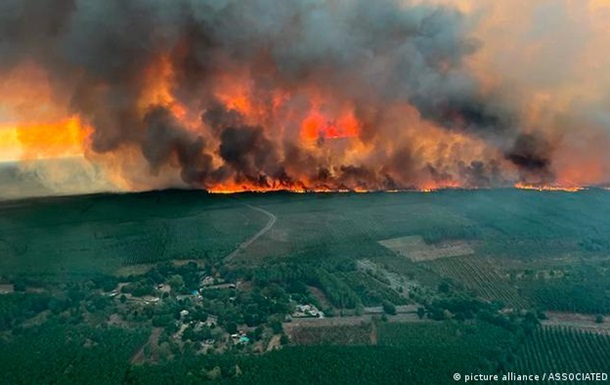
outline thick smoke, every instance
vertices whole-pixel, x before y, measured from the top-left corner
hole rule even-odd
[[[94,127],[91,149],[100,155],[135,150],[148,162],[150,174],[177,168],[183,181],[190,186],[212,188],[217,184],[291,188],[384,189],[419,187],[427,183],[466,186],[496,186],[515,182],[514,177],[533,182],[552,182],[551,162],[554,145],[541,134],[525,134],[518,107],[497,90],[484,88],[465,61],[484,46],[471,32],[472,23],[456,9],[394,0],[300,0],[280,2],[269,0],[4,0],[0,5],[0,72],[32,60],[46,70],[57,96],[69,100],[69,111],[80,116]],[[301,123],[315,107],[329,121],[352,112],[359,125],[356,138],[331,139],[320,136],[316,142],[303,144]],[[246,89],[247,107],[231,105],[222,95],[236,84]],[[167,68],[170,97],[148,97],[165,72]],[[446,138],[455,138],[481,145],[483,150],[473,151]],[[359,147],[361,156],[353,155]]]

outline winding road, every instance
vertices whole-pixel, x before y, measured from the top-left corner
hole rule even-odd
[[[254,206],[246,204],[248,208],[258,211],[266,215],[269,219],[268,223],[258,232],[253,236],[239,245],[239,247],[230,254],[225,257],[224,261],[229,262],[234,259],[237,255],[243,251],[259,238],[270,230],[274,225],[278,218],[272,213],[259,207]]]

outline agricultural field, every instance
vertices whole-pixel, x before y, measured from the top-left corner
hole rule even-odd
[[[518,349],[513,369],[516,372],[530,374],[547,372],[552,373],[605,372],[610,371],[610,336],[586,332],[574,329],[551,327],[541,327]]]
[[[370,322],[363,322],[354,325],[326,326],[318,326],[312,322],[310,326],[301,326],[290,328],[286,328],[291,341],[298,345],[369,345],[374,342],[373,331],[374,324]]]
[[[469,255],[474,253],[473,249],[466,243],[462,241],[456,241],[444,243],[429,244],[425,242],[422,236],[406,236],[404,237],[396,238],[379,241],[381,245],[405,257],[410,259],[414,262],[419,262],[451,257]]]
[[[530,307],[527,297],[521,295],[517,287],[506,278],[488,259],[473,257],[465,257],[461,258],[440,260],[429,263],[428,266],[442,277],[448,279],[460,289],[464,290],[477,297],[490,301],[499,301],[509,307],[526,309]]]
[[[610,314],[610,272],[608,268],[608,261],[583,261],[579,263],[574,263],[562,266],[555,266],[550,269],[543,269],[536,271],[530,270],[514,279],[515,283],[522,288],[522,295],[529,298],[531,302],[542,308],[550,310],[595,314]]]
[[[465,372],[478,369],[492,374],[500,369],[499,362],[504,351],[513,347],[515,343],[514,336],[503,328],[485,323],[464,324],[452,323],[410,323],[406,324],[396,323],[383,323],[378,328],[378,345],[410,350],[416,354],[421,362],[451,362],[451,367],[438,368],[437,379],[448,378],[455,372]]]

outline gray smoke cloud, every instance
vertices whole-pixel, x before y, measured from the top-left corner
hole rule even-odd
[[[175,162],[185,183],[203,188],[229,181],[266,186],[299,186],[304,176],[310,183],[331,188],[404,188],[418,185],[422,179],[459,180],[464,186],[492,186],[504,183],[500,162],[511,162],[525,179],[553,179],[549,169],[552,146],[544,137],[522,135],[517,109],[499,95],[485,92],[463,61],[482,47],[482,42],[471,37],[471,22],[454,8],[389,0],[300,0],[281,2],[269,0],[3,0],[0,5],[0,72],[30,59],[46,69],[57,94],[69,97],[71,110],[85,118],[94,128],[92,151],[104,154],[129,146],[138,148],[154,173]],[[280,122],[289,112],[281,110],[254,124],[215,96],[221,74],[232,71],[249,73],[251,96],[264,109],[272,109],[274,90],[283,90],[291,95],[286,104],[299,114],[311,107],[304,89],[314,88],[328,97],[327,110],[338,113],[340,102],[349,101],[362,125],[359,139],[374,148],[365,160],[349,164],[330,150],[342,152],[341,144],[321,140],[311,152],[298,143],[298,130],[288,125],[280,136]],[[467,163],[423,164],[417,147],[399,132],[388,111],[401,103],[414,107],[422,118],[447,130],[483,140],[500,155],[499,159],[483,158]],[[200,112],[199,129],[185,127],[166,105],[150,105],[143,117],[140,112],[139,99],[147,84],[143,72],[162,54],[169,56],[174,76],[173,93],[180,102]]]

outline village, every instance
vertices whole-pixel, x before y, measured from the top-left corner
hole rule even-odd
[[[125,326],[146,322],[143,316],[149,316],[153,330],[145,348],[136,361],[156,360],[161,356],[166,358],[185,349],[197,354],[209,354],[236,351],[259,353],[276,349],[290,342],[283,326],[299,320],[323,320],[327,317],[318,307],[301,296],[288,294],[281,287],[272,287],[261,290],[250,282],[235,277],[226,278],[194,263],[177,265],[169,264],[158,265],[142,275],[125,277],[117,282],[116,287],[106,292],[101,289],[100,293],[116,304],[116,311],[108,316],[108,324],[116,326]]]

